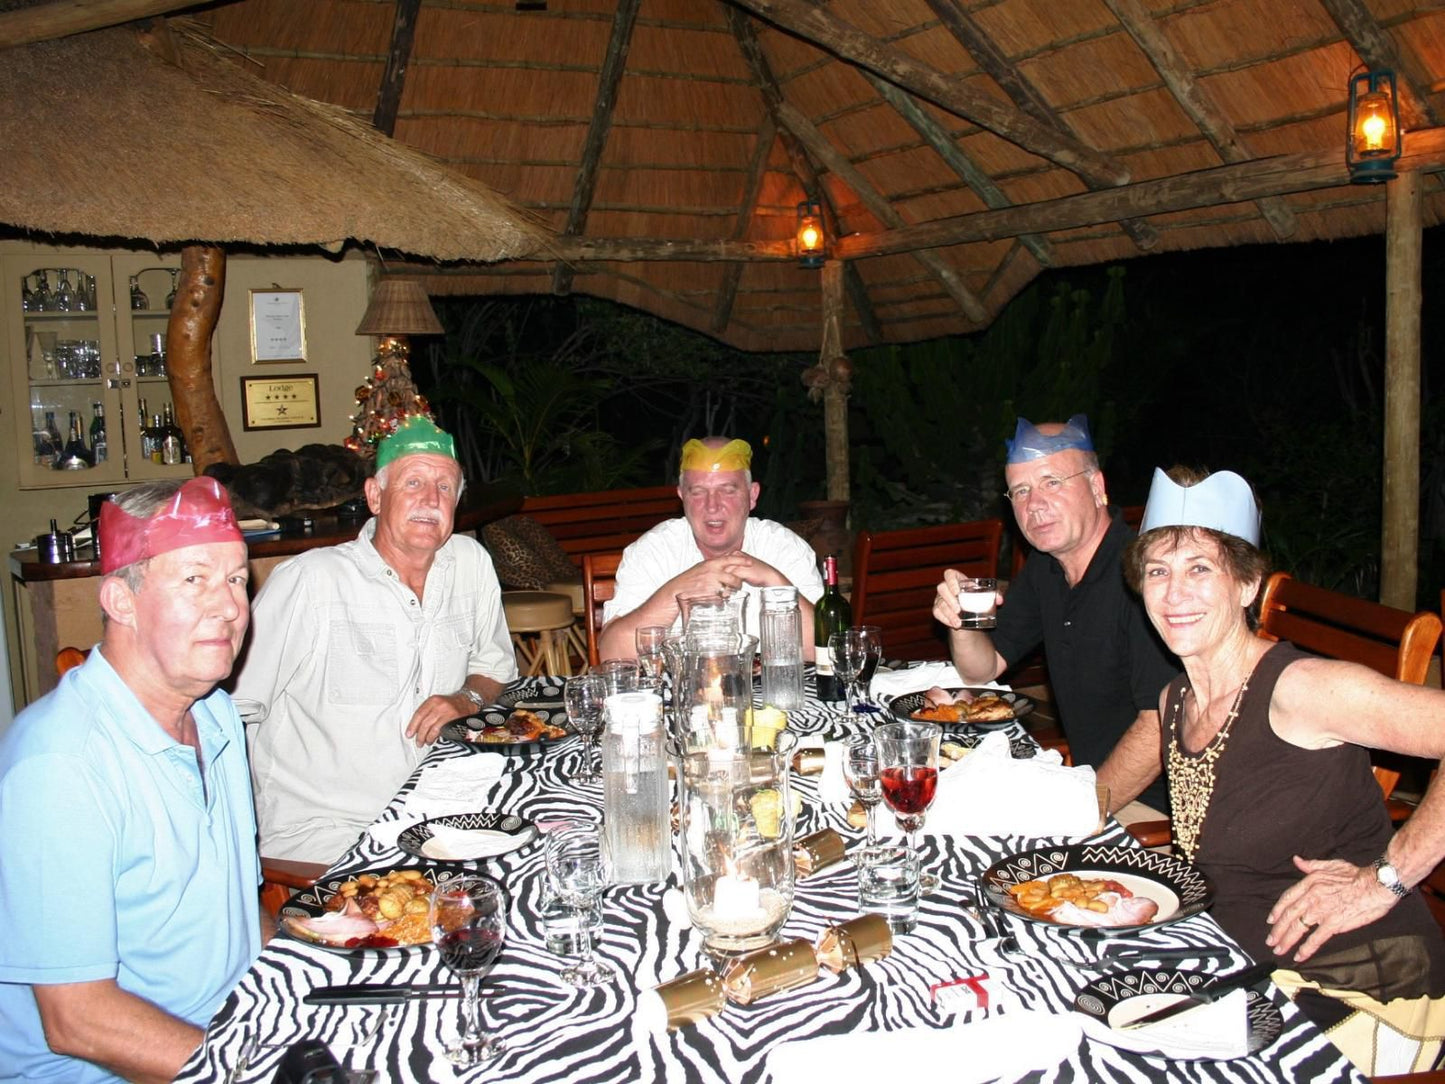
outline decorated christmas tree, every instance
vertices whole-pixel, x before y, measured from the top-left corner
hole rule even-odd
[[[353,432],[344,442],[347,448],[366,458],[374,456],[376,444],[393,431],[409,416],[433,417],[427,399],[418,392],[408,366],[409,347],[404,336],[387,336],[382,338],[373,365],[371,377],[355,389],[357,410],[351,417]]]

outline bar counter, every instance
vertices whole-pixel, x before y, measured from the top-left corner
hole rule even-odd
[[[62,646],[87,648],[99,640],[101,627],[96,582],[100,575],[100,562],[85,556],[91,550],[88,543],[78,549],[84,559],[58,563],[37,561],[34,550],[15,550],[10,555],[11,588],[19,631],[20,672],[13,676],[24,705],[34,701],[56,685],[54,658]],[[311,527],[293,526],[294,518],[279,521],[286,527],[279,533],[247,540],[253,597],[271,569],[285,559],[314,548],[336,545],[354,539],[370,516],[344,517],[311,512]],[[479,486],[467,491],[457,511],[454,530],[462,533],[475,532],[488,523],[518,511],[523,497],[514,491],[493,486]]]

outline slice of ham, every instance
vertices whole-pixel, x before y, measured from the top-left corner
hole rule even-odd
[[[1157,902],[1142,896],[1123,896],[1115,892],[1103,892],[1097,898],[1108,905],[1108,911],[1102,912],[1081,908],[1072,903],[1066,902],[1048,914],[1052,921],[1070,925],[1092,927],[1108,927],[1140,925],[1151,921],[1158,912]]]
[[[289,915],[282,920],[287,931],[305,940],[328,945],[344,945],[373,936],[378,933],[378,926],[360,910],[352,900],[348,900],[344,909],[312,917]]]
[[[940,687],[933,687],[926,691],[924,695],[926,702],[933,707],[939,707],[970,703],[976,698],[974,694],[967,690],[961,690],[955,695]]]

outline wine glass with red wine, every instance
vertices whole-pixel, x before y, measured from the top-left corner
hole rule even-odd
[[[583,913],[592,913],[609,879],[602,855],[602,825],[591,821],[572,821],[552,830],[548,837],[546,848],[546,867],[552,891],[567,905]],[[610,966],[595,960],[589,923],[578,923],[578,963],[563,970],[561,976],[566,983],[583,988],[599,986],[615,980],[617,974]]]
[[[500,953],[505,939],[506,900],[502,888],[495,880],[479,875],[457,877],[438,886],[431,896],[430,916],[433,938],[445,963],[461,980],[463,990],[462,1025],[457,1043],[447,1047],[447,1058],[456,1067],[467,1068],[478,1065],[502,1051],[503,1045],[496,1037],[485,1035],[480,1027],[479,990],[481,976],[490,968]]]
[[[907,833],[909,850],[917,852],[916,833],[924,825],[925,815],[935,797],[938,778],[938,760],[941,729],[937,724],[923,722],[895,722],[878,727],[873,733],[878,755],[879,776],[884,802],[894,811],[898,825]],[[920,872],[920,892],[929,892],[937,888],[939,882],[935,875]]]

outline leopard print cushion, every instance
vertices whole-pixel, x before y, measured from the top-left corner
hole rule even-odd
[[[550,583],[580,580],[578,568],[544,526],[530,516],[516,515],[499,520],[484,527],[482,531],[482,539],[492,558],[498,579],[503,586],[514,589],[540,590]]]

